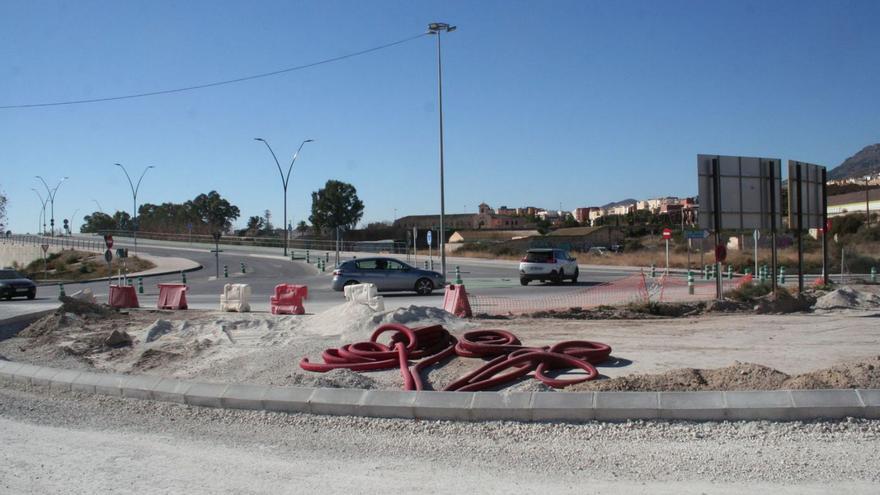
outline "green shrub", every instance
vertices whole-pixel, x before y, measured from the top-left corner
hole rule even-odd
[[[726,292],[724,296],[730,299],[743,302],[753,302],[758,298],[769,294],[772,290],[772,285],[769,283],[759,283],[749,282],[739,287]],[[783,287],[778,287],[778,291],[788,291]]]

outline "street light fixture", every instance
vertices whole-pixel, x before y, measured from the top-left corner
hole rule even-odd
[[[428,27],[428,34],[436,35],[437,39],[438,84],[439,131],[439,150],[440,172],[440,238],[441,270],[444,283],[446,279],[445,227],[444,221],[445,211],[444,166],[443,112],[442,99],[442,68],[441,45],[441,32],[449,33],[456,30],[456,26],[451,26],[445,23],[430,23]]]
[[[134,244],[134,251],[136,256],[137,254],[137,208],[137,196],[140,184],[143,178],[149,169],[155,168],[155,166],[150,165],[145,168],[139,178],[136,185],[134,185],[125,167],[119,163],[115,163],[115,165],[121,168],[128,180],[133,196],[133,210],[131,219]]]
[[[69,177],[63,177],[57,184],[54,188],[50,189],[44,178],[40,176],[34,176],[42,182],[46,189],[48,194],[48,199],[51,205],[50,231],[50,235],[54,237],[54,201],[57,191],[60,186],[64,181],[69,179]]]
[[[31,187],[31,190],[35,192],[39,198],[42,205],[42,207],[39,219],[37,232],[40,233],[40,232],[45,233],[45,210],[48,200],[46,197],[45,201],[37,189]],[[40,229],[42,224],[42,230]]]
[[[253,139],[264,143],[272,155],[277,167],[282,180],[284,203],[284,240],[283,253],[285,257],[288,255],[288,247],[289,233],[287,217],[287,189],[292,168],[304,144],[315,141],[312,139],[306,139],[301,143],[293,157],[288,169],[286,177],[275,154],[268,142],[264,138],[257,137]]]

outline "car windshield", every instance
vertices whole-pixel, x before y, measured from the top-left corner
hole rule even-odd
[[[19,279],[24,278],[23,276],[14,270],[0,270],[0,280],[6,280]]]
[[[554,257],[552,251],[529,251],[526,256],[526,262],[545,262]]]

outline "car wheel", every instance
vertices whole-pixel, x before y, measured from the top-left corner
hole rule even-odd
[[[431,294],[434,288],[433,284],[429,279],[425,278],[421,278],[416,281],[415,287],[415,291],[420,295],[426,296]]]
[[[12,295],[11,293],[7,293],[4,297],[5,300],[10,300],[12,299]]]
[[[352,286],[350,285],[355,285],[359,284],[359,282],[355,280],[349,280],[343,284],[343,287]]]
[[[33,293],[28,293],[27,298],[28,300],[32,300],[35,299],[35,292],[31,292]]]
[[[580,269],[576,268],[573,275],[571,280],[573,284],[576,283],[579,275],[579,270]]]
[[[557,284],[561,283],[564,279],[564,271],[561,267],[558,272],[554,272],[552,280],[554,284]]]
[[[520,282],[522,286],[527,286],[529,282],[529,280],[521,277]]]

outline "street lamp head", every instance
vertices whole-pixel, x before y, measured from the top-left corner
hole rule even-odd
[[[308,139],[303,142],[305,143],[312,142],[316,141],[313,139]]]
[[[264,139],[259,137],[255,137],[254,140],[259,141],[265,142],[265,140]]]
[[[442,31],[451,32],[456,30],[456,26],[451,26],[446,23],[430,23],[428,27],[428,34],[437,34]]]

